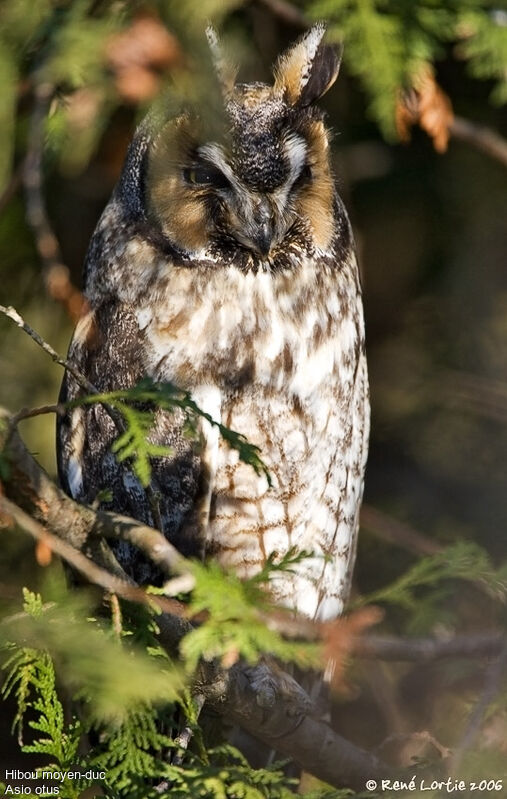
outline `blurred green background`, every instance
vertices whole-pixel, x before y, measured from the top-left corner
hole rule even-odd
[[[74,283],[80,287],[82,263],[92,231],[116,181],[133,129],[158,93],[197,82],[204,57],[204,26],[211,17],[242,66],[240,78],[266,80],[277,53],[299,34],[306,20],[327,17],[332,38],[344,40],[345,54],[339,81],[323,102],[334,133],[333,159],[337,182],[352,219],[362,269],[373,416],[365,499],[367,507],[356,572],[357,590],[365,594],[385,585],[414,561],[414,553],[384,540],[391,521],[403,522],[439,544],[471,539],[485,548],[497,565],[507,558],[507,158],[493,157],[452,130],[446,152],[437,153],[432,137],[415,124],[408,142],[400,142],[395,109],[427,68],[459,117],[507,137],[507,12],[503,3],[478,0],[362,0],[285,3],[152,0],[143,3],[4,0],[0,9],[0,171],[5,193],[0,201],[0,295],[3,305],[13,305],[59,352],[65,352],[74,325],[64,307],[47,296],[33,232],[27,224],[20,177],[37,85],[48,80],[54,90],[45,127],[44,181],[49,217]],[[7,319],[0,318],[0,404],[12,409],[55,402],[62,374],[60,369]],[[435,615],[411,620],[411,632],[482,630],[505,616],[504,609],[468,586],[464,591],[445,594]],[[467,689],[478,685],[480,671],[450,672],[441,668],[430,691],[426,674],[423,691],[416,670],[382,677],[410,695],[414,726],[420,726],[433,709],[429,694],[452,684],[464,686],[463,708],[467,706]],[[54,418],[42,417],[23,423],[22,432],[31,449],[50,472],[55,473]],[[356,733],[364,741],[380,738],[372,729],[389,723],[379,708],[369,733]],[[341,724],[353,729],[359,705],[350,702]],[[446,736],[455,722],[440,703],[440,726]],[[393,612],[387,621],[391,631],[407,630],[410,626]],[[362,697],[378,690],[366,673]],[[447,129],[442,107],[435,107],[438,128]],[[372,508],[382,511],[383,528],[368,511]]]

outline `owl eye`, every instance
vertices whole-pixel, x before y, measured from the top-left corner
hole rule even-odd
[[[302,169],[297,178],[294,182],[293,187],[297,189],[311,182],[313,175],[311,167],[307,164],[305,164]]]
[[[229,182],[221,170],[210,166],[196,166],[183,169],[183,176],[186,182],[192,185],[201,186],[211,186],[215,188],[226,188],[230,186]]]

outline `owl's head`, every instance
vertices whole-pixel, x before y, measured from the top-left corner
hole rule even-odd
[[[325,251],[330,247],[334,233],[334,187],[330,168],[328,135],[321,112],[312,105],[335,81],[339,68],[339,56],[333,47],[322,43],[325,27],[319,24],[311,29],[277,60],[272,85],[260,83],[236,84],[234,72],[222,57],[215,34],[210,29],[208,37],[222,89],[225,122],[223,135],[219,140],[206,141],[205,122],[194,112],[186,112],[167,122],[151,146],[148,158],[146,198],[149,216],[178,248],[189,253],[220,249],[245,252],[252,261],[268,263],[279,252],[294,243]]]

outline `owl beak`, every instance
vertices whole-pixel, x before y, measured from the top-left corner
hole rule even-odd
[[[254,242],[256,248],[260,254],[264,256],[269,254],[272,246],[274,235],[274,227],[271,221],[265,221],[259,226],[257,234],[255,237]]]

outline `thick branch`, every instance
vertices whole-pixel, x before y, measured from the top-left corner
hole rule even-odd
[[[5,452],[10,462],[11,474],[6,487],[8,496],[41,523],[79,550],[85,552],[101,537],[113,540],[125,540],[137,547],[154,563],[170,575],[175,572],[180,573],[185,570],[185,561],[178,551],[159,531],[116,513],[95,510],[74,501],[57,487],[28,451],[15,430],[7,443]],[[7,415],[0,410],[0,417],[8,419]]]
[[[505,634],[493,631],[488,633],[474,635],[458,636],[445,640],[441,640],[437,638],[411,638],[407,639],[369,635],[357,638],[353,649],[354,655],[361,658],[413,662],[427,662],[454,657],[479,658],[494,656],[501,652],[505,639]]]
[[[501,163],[507,167],[507,141],[501,136],[493,130],[487,127],[458,116],[455,116],[449,128],[449,131],[453,138],[463,141],[473,146]]]
[[[371,778],[378,780],[392,775],[393,769],[386,766],[375,756],[357,747],[336,733],[326,724],[311,716],[312,704],[308,696],[288,674],[277,673],[262,664],[252,668],[238,666],[223,675],[227,682],[213,703],[216,709],[275,750],[292,757],[306,770],[332,785],[341,786],[346,785],[364,790],[366,779]],[[203,688],[202,693],[210,700],[209,693]]]
[[[9,519],[35,539],[44,543],[56,554],[63,559],[91,583],[99,586],[109,592],[115,594],[128,601],[152,607],[157,607],[164,612],[179,615],[185,610],[182,603],[149,594],[127,577],[122,578],[112,574],[107,570],[99,566],[92,560],[66,541],[50,532],[17,505],[5,497],[0,496],[0,512],[4,515],[4,519]],[[186,629],[191,629],[189,624]]]

